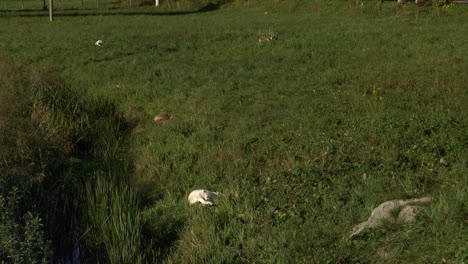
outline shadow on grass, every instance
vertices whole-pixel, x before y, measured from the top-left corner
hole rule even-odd
[[[129,8],[123,7],[121,8],[115,7],[103,9],[81,9],[75,8],[54,10],[53,17],[75,17],[98,16],[139,16],[143,15],[148,16],[169,16],[186,15],[210,12],[218,10],[221,6],[221,3],[209,3],[200,8],[192,11],[178,11],[168,12],[160,13],[162,12],[140,11],[122,11]],[[21,17],[45,17],[49,16],[48,11],[33,9],[26,9],[24,10],[0,10],[0,18],[5,17],[10,17],[14,16]]]

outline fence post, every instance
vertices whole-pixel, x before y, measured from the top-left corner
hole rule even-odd
[[[52,21],[53,21],[53,0],[49,0],[49,20]]]

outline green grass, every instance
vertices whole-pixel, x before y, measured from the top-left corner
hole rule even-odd
[[[88,247],[97,249],[94,256],[99,262],[112,263],[141,263],[143,256],[140,250],[141,236],[141,229],[140,218],[138,214],[138,202],[136,194],[126,182],[119,180],[113,175],[99,175],[96,180],[90,183],[86,186],[87,208],[87,222],[89,234],[87,234],[87,239]]]
[[[414,6],[408,5],[406,13],[396,16],[394,3],[385,3],[380,12],[367,0],[363,9],[338,1],[335,8],[323,0],[318,13],[316,1],[256,2],[236,1],[215,11],[167,16],[161,14],[178,9],[143,7],[101,10],[102,15],[80,16],[78,11],[61,10],[52,24],[46,17],[20,16],[19,12],[1,13],[0,50],[2,55],[34,67],[51,66],[72,85],[85,89],[90,96],[104,97],[116,102],[126,119],[135,124],[128,151],[134,162],[131,186],[139,193],[142,227],[142,251],[146,257],[174,263],[310,263],[388,262],[435,263],[444,260],[456,263],[466,262],[467,210],[466,183],[468,152],[468,57],[466,47],[466,7],[456,6],[440,9],[440,17],[432,7],[422,8],[416,20]],[[387,200],[423,196],[431,195],[436,200],[419,214],[417,222],[410,226],[389,225],[351,241],[348,237],[351,227],[367,218],[374,207]],[[205,208],[188,205],[186,197],[195,188],[208,188],[222,193],[215,207]],[[267,32],[270,27],[280,39],[272,45],[259,45],[258,32]],[[154,124],[151,119],[163,109],[176,117],[166,124]],[[103,46],[95,47],[94,42],[100,38],[105,42]],[[378,255],[381,251],[388,252],[388,260]]]

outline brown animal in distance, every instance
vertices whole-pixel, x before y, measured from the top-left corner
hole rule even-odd
[[[153,121],[157,123],[159,123],[167,121],[171,119],[171,116],[170,116],[166,113],[162,111],[159,114],[154,117]]]

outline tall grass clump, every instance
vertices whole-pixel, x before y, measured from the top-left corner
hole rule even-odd
[[[91,183],[86,186],[87,208],[87,214],[86,218],[89,232],[86,236],[87,243],[89,248],[93,249],[93,257],[96,261],[106,263],[142,263],[143,255],[140,245],[141,241],[141,222],[136,194],[128,184],[128,183],[111,176],[106,177],[101,174]]]
[[[86,201],[86,182],[93,182],[97,172],[108,171],[118,171],[117,167],[128,166],[128,156],[123,154],[126,150],[126,136],[131,128],[111,100],[94,97],[89,99],[83,91],[70,86],[52,69],[42,66],[31,68],[5,59],[0,61],[0,69],[5,75],[0,76],[0,158],[0,194],[5,198],[14,189],[23,195],[16,200],[18,205],[14,215],[7,219],[16,219],[16,228],[23,228],[20,219],[28,212],[33,215],[34,223],[43,223],[44,227],[36,225],[40,230],[33,234],[40,235],[39,231],[44,232],[44,237],[51,239],[54,250],[54,259],[63,260],[72,258],[82,248],[81,252],[92,252],[75,238],[80,237],[87,226],[84,219],[87,214],[82,206]],[[46,248],[48,244],[40,236],[35,241]],[[77,257],[85,259],[83,255]]]

